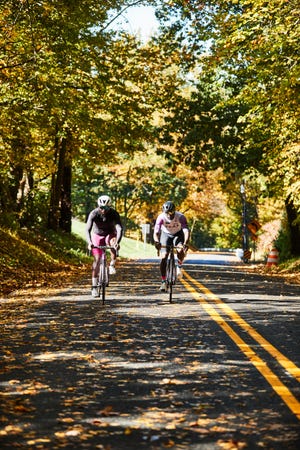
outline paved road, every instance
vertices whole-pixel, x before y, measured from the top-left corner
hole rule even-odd
[[[244,273],[232,255],[207,255],[190,255],[186,262],[184,280],[175,287],[175,303],[169,305],[167,295],[158,292],[159,278],[157,261],[123,262],[108,290],[108,301],[104,307],[88,295],[88,276],[72,288],[46,296],[37,290],[27,297],[16,295],[1,303],[1,348],[2,360],[0,380],[1,408],[0,449],[101,449],[105,450],[176,449],[297,449],[300,443],[300,351],[299,347],[300,325],[300,287],[286,284],[282,281]]]

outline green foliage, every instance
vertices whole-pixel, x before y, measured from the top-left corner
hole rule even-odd
[[[292,258],[291,251],[290,232],[286,226],[283,226],[280,230],[279,234],[275,242],[275,246],[278,250],[280,255],[280,261],[286,261]]]
[[[0,38],[2,52],[0,56],[2,81],[0,91],[2,99],[0,149],[1,158],[0,177],[3,186],[1,208],[3,212],[16,210],[23,221],[28,216],[25,205],[32,201],[28,198],[33,188],[42,190],[46,179],[51,193],[48,204],[53,220],[57,222],[61,205],[61,194],[65,165],[79,165],[84,172],[93,173],[95,163],[113,163],[119,151],[130,156],[136,151],[144,149],[144,142],[154,140],[154,130],[150,120],[154,110],[163,100],[167,85],[172,86],[174,76],[165,72],[161,82],[161,69],[165,67],[163,56],[157,46],[141,46],[137,39],[124,34],[116,36],[114,32],[106,30],[112,14],[117,17],[119,10],[132,4],[128,1],[112,2],[102,2],[91,0],[80,2],[54,2],[45,0],[39,3],[20,2],[17,7],[11,0],[0,6],[2,31]],[[32,215],[32,222],[41,217]]]
[[[133,158],[126,157],[122,154],[118,155],[121,163],[105,167],[95,166],[94,177],[90,179],[82,176],[81,170],[76,170],[77,180],[73,185],[73,200],[75,216],[84,221],[88,213],[96,206],[98,196],[104,193],[110,194],[114,205],[122,216],[126,229],[136,229],[145,221],[152,221],[164,202],[170,198],[178,205],[184,200],[187,194],[187,182],[184,177],[176,176],[167,165],[164,159],[156,155],[154,151],[149,150],[147,154],[136,153]]]
[[[49,193],[44,189],[39,190],[34,190],[30,191],[28,195],[24,197],[24,201],[20,210],[18,221],[21,227],[26,227],[28,228],[33,227],[46,228],[45,218],[47,217],[49,201]]]
[[[191,238],[191,243],[194,247],[198,249],[205,248],[214,248],[216,247],[216,243],[215,236],[212,231],[211,228],[211,222],[205,223],[201,221],[196,221],[193,228],[193,232]]]
[[[167,2],[174,16],[172,30],[174,39],[184,52],[188,42],[194,54],[200,55],[196,63],[201,67],[194,75],[196,90],[190,100],[183,99],[172,110],[173,114],[167,121],[162,140],[177,133],[176,146],[176,157],[194,167],[202,166],[208,170],[222,167],[229,180],[234,176],[242,177],[254,171],[264,176],[269,194],[275,198],[288,199],[292,209],[300,215],[299,200],[299,42],[298,16],[300,12],[298,1],[277,0],[267,3],[263,0],[226,2],[222,1],[189,1],[178,1]],[[161,13],[167,28],[170,12],[166,4]],[[300,228],[293,227],[294,243],[299,241]],[[294,245],[294,252],[299,252],[299,246]],[[206,40],[206,52],[201,51]],[[184,40],[180,37],[187,30]],[[258,195],[264,197],[265,191]],[[169,37],[166,30],[165,40]]]
[[[216,218],[213,222],[211,226],[211,232],[214,234],[215,238],[216,247],[221,248],[227,248],[231,249],[240,248],[242,239],[241,232],[241,222],[240,217],[237,217],[233,214],[228,211],[226,215]]]
[[[205,223],[199,232],[202,240],[233,243],[237,227],[220,227],[212,207],[207,207],[207,221],[199,211],[194,179],[180,175],[188,167],[196,171],[214,171],[221,167],[226,178],[223,185],[229,208],[234,214],[233,223],[240,221],[238,186],[243,178],[248,182],[249,194],[255,178],[259,180],[255,195],[248,195],[248,209],[251,217],[267,195],[288,201],[291,212],[288,217],[293,251],[300,251],[293,243],[300,241],[299,128],[299,3],[295,0],[275,0],[269,3],[262,0],[212,1],[184,0],[137,2],[156,5],[161,25],[160,34],[146,44],[125,33],[112,31],[109,26],[123,9],[133,4],[128,0],[106,2],[97,0],[32,2],[8,0],[0,3],[0,92],[1,96],[0,173],[1,222],[11,227],[45,225],[49,217],[59,225],[63,207],[71,208],[66,198],[65,167],[72,171],[74,213],[84,220],[101,190],[110,192],[128,227],[137,227],[141,221],[150,220],[165,199],[170,197]],[[214,223],[214,233],[208,227],[208,223]],[[216,214],[224,218],[221,207]]]

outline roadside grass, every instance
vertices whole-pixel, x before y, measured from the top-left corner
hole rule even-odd
[[[85,224],[74,219],[72,234],[61,232],[21,229],[15,232],[4,228],[0,228],[0,271],[1,275],[0,284],[0,297],[18,289],[36,287],[57,287],[76,279],[85,273],[89,273],[92,259],[88,252],[85,237]],[[156,254],[154,246],[123,237],[120,252],[120,258],[134,259],[139,258],[154,258]]]
[[[0,295],[5,295],[15,290],[28,287],[55,286],[63,285],[64,282],[70,279],[88,265],[90,266],[90,257],[87,256],[85,243],[79,237],[65,233],[56,233],[52,231],[42,232],[43,231],[22,229],[16,231],[0,228],[0,238],[1,242],[0,253],[0,269],[1,273],[0,288]]]
[[[283,272],[300,272],[300,260],[299,258],[297,259],[294,258],[282,263],[280,267]]]
[[[88,253],[85,236],[85,224],[75,219],[72,224],[72,233],[21,229],[15,232],[0,227],[0,271],[1,275],[0,284],[0,296],[7,295],[13,291],[20,289],[34,288],[62,287],[83,277],[90,274],[92,258]],[[154,246],[140,241],[124,237],[121,242],[120,259],[153,259],[158,257]],[[300,284],[300,259],[296,258],[279,264],[270,268],[261,265],[256,269],[259,273],[271,276],[282,276],[290,282]]]
[[[155,247],[153,245],[149,244],[129,238],[123,237],[120,247],[119,255],[121,258],[136,259],[140,258],[143,259],[151,259],[156,257],[157,255]],[[76,236],[80,237],[85,241],[85,223],[82,222],[76,219],[72,219],[72,231]]]
[[[286,280],[293,283],[300,284],[300,259],[298,258],[294,258],[283,262],[279,265],[279,274],[284,276]]]

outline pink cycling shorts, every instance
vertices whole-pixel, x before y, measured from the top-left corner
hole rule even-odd
[[[92,241],[93,245],[99,246],[110,245],[114,243],[114,239],[116,236],[115,234],[111,234],[106,236],[102,236],[95,234],[93,234],[92,237]],[[93,256],[94,255],[101,255],[103,250],[96,248],[92,248],[91,252]]]

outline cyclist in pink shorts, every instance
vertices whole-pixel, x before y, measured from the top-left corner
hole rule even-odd
[[[105,245],[114,246],[114,248],[110,250],[111,258],[109,269],[109,274],[115,274],[116,272],[115,265],[117,257],[117,253],[123,234],[123,228],[119,213],[111,207],[111,198],[107,195],[103,195],[98,198],[98,207],[90,212],[86,225],[86,236],[89,250],[91,250],[94,260],[92,266],[92,296],[97,296],[97,289],[96,289],[99,273],[102,251],[101,249],[93,248],[93,246],[101,246]]]
[[[161,256],[160,269],[162,282],[160,288],[161,291],[166,291],[166,270],[168,253],[168,249],[163,247],[169,246],[173,242],[173,246],[182,247],[177,252],[177,277],[182,278],[182,273],[181,269],[185,254],[188,248],[187,245],[190,237],[190,233],[186,218],[183,214],[175,210],[174,202],[168,201],[163,204],[162,213],[157,217],[154,228],[153,237],[155,246],[160,252]]]

